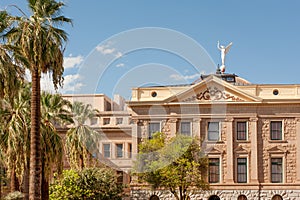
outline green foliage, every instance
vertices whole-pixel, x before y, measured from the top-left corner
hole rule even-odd
[[[82,200],[80,199],[93,200],[95,199],[100,200],[121,200],[121,195],[123,191],[123,185],[117,184],[117,178],[116,174],[112,169],[106,168],[86,168],[82,170],[64,170],[62,178],[56,178],[54,182],[50,187],[50,199],[61,200]]]
[[[179,134],[172,138],[167,140],[165,135],[162,133],[154,133],[153,139],[144,141],[139,147],[139,155],[134,167],[135,175],[137,175],[141,181],[145,181],[151,185],[154,189],[161,188],[169,189],[171,193],[173,193],[176,199],[184,200],[188,198],[188,194],[194,189],[201,189],[205,190],[209,188],[206,179],[205,175],[207,168],[208,162],[200,147],[200,142],[196,139]]]

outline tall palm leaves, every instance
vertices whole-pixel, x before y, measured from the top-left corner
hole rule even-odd
[[[17,21],[12,25],[16,25],[6,34],[9,42],[18,46],[21,50],[22,55],[27,59],[32,78],[31,112],[30,157],[30,199],[41,199],[41,156],[40,133],[40,79],[41,73],[51,72],[55,88],[62,84],[63,78],[63,43],[67,38],[66,33],[58,27],[65,22],[71,22],[71,20],[60,15],[63,3],[59,3],[54,0],[28,0],[28,5],[32,14],[29,18],[25,16],[13,18]]]
[[[80,102],[73,102],[72,109],[73,119],[75,123],[75,126],[67,131],[66,140],[66,151],[70,161],[71,166],[77,168],[81,169],[88,165],[88,161],[91,157],[93,152],[97,149],[97,145],[99,137],[99,133],[90,127],[86,124],[85,124],[88,119],[92,119],[94,117],[98,114],[97,110],[92,109],[90,104],[86,105]]]
[[[43,93],[41,97],[42,110],[41,127],[41,136],[42,158],[42,199],[45,200],[49,199],[49,180],[51,173],[55,167],[58,172],[62,172],[63,162],[63,144],[62,139],[58,133],[56,126],[61,126],[69,122],[73,122],[69,111],[71,106],[69,102],[63,99],[60,95],[56,94]]]

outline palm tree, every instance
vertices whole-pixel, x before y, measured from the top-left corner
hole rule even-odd
[[[23,89],[19,91],[18,95],[13,98],[13,101],[9,98],[2,99],[1,102],[2,106],[0,110],[1,114],[0,115],[1,127],[0,144],[1,150],[4,156],[4,162],[10,174],[11,184],[10,186],[11,192],[20,191],[20,182],[23,177],[26,170],[27,165],[26,164],[29,159],[29,133],[30,123],[29,119],[30,113],[30,84],[25,84]]]
[[[71,167],[82,169],[88,165],[88,161],[92,156],[93,152],[97,149],[97,145],[99,137],[99,133],[86,124],[86,120],[96,117],[99,111],[92,109],[91,105],[89,104],[86,105],[81,102],[74,102],[72,106],[72,111],[73,119],[75,123],[75,126],[71,128],[67,131],[66,138],[66,151],[69,158]]]
[[[29,8],[32,14],[30,17],[25,16],[13,18],[16,20],[11,30],[5,35],[11,43],[19,47],[23,56],[27,59],[32,79],[31,108],[31,122],[30,145],[30,161],[29,196],[30,200],[41,199],[41,155],[40,132],[41,113],[40,102],[40,81],[41,73],[45,73],[50,72],[52,75],[53,83],[55,88],[62,85],[63,77],[63,47],[64,43],[67,39],[67,34],[63,30],[59,28],[64,22],[71,23],[70,19],[60,15],[64,3],[53,0],[27,0]]]
[[[42,116],[41,121],[41,126],[42,160],[42,200],[49,200],[49,180],[51,173],[54,168],[56,169],[58,173],[62,173],[63,163],[63,144],[62,139],[59,134],[56,128],[58,126],[63,126],[64,124],[73,122],[69,111],[71,105],[69,101],[65,100],[58,94],[52,94],[43,92],[41,98],[41,102],[42,108],[41,112]]]

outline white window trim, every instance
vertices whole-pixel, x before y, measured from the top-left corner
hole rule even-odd
[[[116,142],[115,144],[114,142],[115,152],[115,158],[118,159],[124,159],[125,157],[124,153],[126,152],[124,152],[125,144],[122,142]],[[118,157],[117,154],[118,154],[118,150],[117,146],[118,144],[122,144],[122,157]]]
[[[108,142],[104,142],[103,141],[102,146],[101,150],[102,148],[103,157],[106,158],[112,158],[112,144]],[[110,146],[110,156],[109,157],[105,157],[104,145],[106,144],[109,144]]]
[[[213,185],[215,184],[219,184],[223,183],[223,172],[222,168],[223,170],[222,162],[223,164],[222,159],[222,155],[208,155],[208,159],[213,158],[218,158],[219,160],[219,182],[215,183],[208,183]],[[207,173],[208,180],[206,181],[209,181],[209,170]]]
[[[235,179],[236,183],[241,184],[245,184],[249,183],[250,177],[249,178],[250,174],[249,159],[248,155],[237,155],[235,161]],[[238,164],[237,162],[238,158],[246,158],[247,170],[247,179],[245,183],[239,182],[238,181]]]
[[[149,128],[150,130],[150,124],[153,123],[159,123],[159,132],[161,132],[162,128],[162,122],[160,121],[149,121],[147,125],[147,138],[150,138],[150,133]]]
[[[193,134],[193,125],[192,121],[188,120],[181,120],[179,125],[180,131],[179,133],[182,134],[181,131],[181,124],[182,122],[187,123],[187,121],[190,125],[190,131],[189,136],[191,136],[192,138]]]
[[[222,138],[221,137],[221,133],[222,125],[221,121],[208,121],[206,124],[206,141],[209,142],[220,142]],[[218,140],[209,140],[208,137],[208,132],[209,134],[208,127],[209,127],[208,124],[212,122],[213,123],[217,123],[219,124],[219,128],[218,133],[219,131],[218,136]]]
[[[272,184],[281,184],[286,183],[286,154],[284,153],[272,153],[271,155],[270,153],[269,160],[269,182]],[[271,162],[272,158],[281,158],[282,160],[282,182],[278,183],[273,183],[272,180],[272,164]]]
[[[285,137],[284,130],[285,126],[284,128],[284,120],[270,120],[269,125],[269,140],[274,142],[279,141],[285,141]],[[273,122],[280,122],[282,123],[281,132],[281,138],[282,136],[281,140],[272,140],[271,135],[271,123]]]
[[[235,139],[236,138],[235,140],[239,142],[248,141],[249,141],[249,121],[241,119],[237,119],[235,123],[235,135],[236,133],[235,137],[236,135]],[[238,131],[237,126],[238,122],[246,122],[246,140],[239,140],[238,137]]]

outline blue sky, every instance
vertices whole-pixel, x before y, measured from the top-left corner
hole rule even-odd
[[[226,57],[226,72],[236,74],[254,83],[267,84],[271,83],[290,84],[300,84],[299,74],[300,70],[299,58],[300,50],[300,1],[292,0],[287,1],[271,0],[258,1],[254,0],[250,1],[193,0],[189,1],[161,0],[146,1],[142,0],[119,1],[89,0],[85,1],[75,0],[65,0],[66,6],[64,10],[64,15],[73,19],[74,26],[64,26],[69,35],[69,39],[65,53],[65,88],[59,91],[67,93],[104,93],[111,97],[114,93],[118,93],[130,99],[130,88],[147,85],[157,85],[187,83],[191,83],[202,73],[209,73],[214,72],[217,64],[221,63],[220,53],[216,47],[218,39],[223,46],[232,42],[234,43]],[[1,0],[0,8],[4,9],[7,4],[15,4],[26,11],[26,0]],[[14,9],[9,8],[9,11],[16,13]]]

